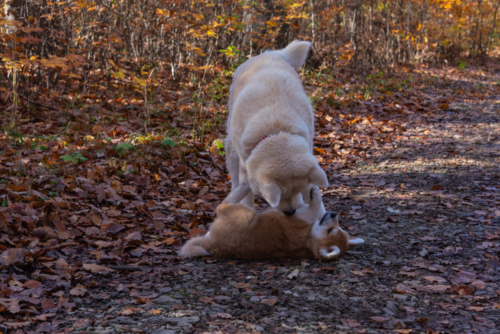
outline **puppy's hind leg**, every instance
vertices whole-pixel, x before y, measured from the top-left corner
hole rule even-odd
[[[186,243],[181,249],[178,254],[180,256],[184,258],[190,258],[206,256],[210,256],[209,250],[211,249],[212,245],[212,241],[207,237],[208,233],[204,236],[200,236],[193,238]]]
[[[309,205],[311,196],[311,189],[313,186],[314,185],[310,184],[304,188],[301,192],[302,198],[304,203]]]
[[[312,188],[311,186],[309,193],[310,193],[309,198],[309,210],[312,212],[317,212],[321,209],[321,212],[326,212],[322,199],[321,191],[320,191],[319,187],[315,186],[313,186]]]

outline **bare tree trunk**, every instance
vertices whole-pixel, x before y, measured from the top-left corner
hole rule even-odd
[[[12,34],[16,32],[18,28],[12,23],[16,19],[14,11],[17,7],[24,5],[25,0],[6,0],[4,8],[5,18],[8,22],[10,22],[5,25],[5,32],[8,34]]]
[[[312,35],[313,45],[315,41],[315,17],[314,4],[313,0],[310,0],[311,12],[311,21],[312,31]]]
[[[412,8],[411,4],[411,0],[408,1],[407,21],[407,26],[408,46],[408,61],[411,61],[413,58],[412,46],[410,29],[411,21]]]

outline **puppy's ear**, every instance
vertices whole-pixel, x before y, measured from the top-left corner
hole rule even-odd
[[[320,249],[320,254],[324,259],[328,259],[328,260],[337,258],[339,257],[341,253],[340,249],[336,246],[334,246],[330,249],[328,249],[324,248]]]
[[[360,238],[356,238],[354,239],[350,239],[348,243],[349,247],[349,249],[351,249],[359,245],[364,244],[364,240]]]
[[[319,187],[324,188],[328,187],[328,180],[326,174],[321,168],[319,165],[316,165],[311,173],[309,177],[309,181],[310,183],[318,186]]]
[[[278,207],[280,201],[281,195],[281,190],[277,184],[273,183],[271,183],[264,185],[261,189],[262,195],[265,199],[271,206],[275,208]]]

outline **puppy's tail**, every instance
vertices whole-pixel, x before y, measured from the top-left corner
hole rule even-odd
[[[311,43],[306,41],[292,41],[286,48],[281,50],[269,51],[268,52],[280,57],[292,66],[296,70],[303,66],[308,55]]]
[[[191,258],[205,256],[209,256],[210,254],[207,249],[211,242],[209,238],[205,236],[199,236],[189,240],[181,249],[178,254],[180,256],[184,258]]]

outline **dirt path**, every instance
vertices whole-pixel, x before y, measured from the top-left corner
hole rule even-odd
[[[326,111],[318,104],[318,136],[315,144],[332,183],[323,196],[327,209],[341,213],[341,223],[352,235],[364,238],[367,243],[335,262],[324,263],[314,260],[293,260],[254,262],[212,260],[180,261],[168,247],[159,249],[154,242],[135,248],[133,240],[137,233],[129,233],[121,253],[114,252],[112,239],[89,240],[96,235],[91,227],[84,229],[89,247],[79,248],[68,239],[62,248],[49,252],[37,261],[57,260],[55,267],[40,267],[26,276],[3,269],[1,279],[19,282],[26,289],[30,278],[46,282],[39,289],[37,281],[19,302],[42,306],[45,313],[29,317],[36,325],[9,325],[8,334],[27,328],[26,333],[52,333],[56,332],[89,333],[235,333],[239,332],[292,333],[500,333],[500,177],[500,96],[488,95],[484,98],[470,101],[457,98],[429,114],[416,110],[430,101],[478,82],[450,84],[439,90],[432,87],[420,91],[412,101],[400,105],[393,102],[388,106],[366,103],[355,109],[349,117],[355,125],[347,128],[339,111]],[[214,191],[211,185],[209,192],[225,192],[224,186],[218,183]],[[130,259],[141,258],[132,265],[125,260],[126,251]],[[96,211],[106,210],[109,220],[111,210],[88,206]],[[72,269],[64,277],[66,259]],[[149,240],[157,240],[158,236],[148,235]],[[147,258],[148,250],[157,254]],[[145,204],[148,200],[147,195],[141,195]]]
[[[365,238],[366,244],[334,263],[323,263],[313,260],[295,260],[256,262],[206,260],[171,262],[165,267],[160,266],[102,281],[89,291],[93,299],[79,302],[78,308],[63,320],[92,333],[114,333],[123,332],[166,333],[211,331],[226,333],[246,332],[361,333],[500,333],[500,263],[498,259],[500,226],[500,116],[500,96],[491,96],[481,103],[457,102],[430,118],[412,118],[411,113],[402,116],[406,129],[397,139],[384,147],[384,153],[334,173],[332,185],[324,196],[327,209],[342,213],[342,223],[354,235]],[[153,300],[151,304],[129,305],[130,297],[142,296]]]

